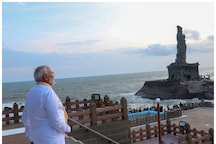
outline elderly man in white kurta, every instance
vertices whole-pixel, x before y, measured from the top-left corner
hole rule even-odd
[[[67,124],[67,118],[68,118],[64,108],[61,102],[56,94],[51,87],[55,82],[54,79],[54,75],[50,68],[47,66],[40,66],[35,69],[34,77],[36,82],[37,82],[30,90],[27,94],[26,97],[26,101],[22,117],[22,121],[25,127],[25,133],[26,137],[30,140],[31,143],[36,144],[65,144],[65,133],[67,133],[71,131],[71,127]]]

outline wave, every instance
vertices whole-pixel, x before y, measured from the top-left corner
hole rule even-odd
[[[143,98],[135,95],[135,94],[143,85],[146,81],[151,80],[162,79],[167,78],[167,71],[160,71],[156,72],[149,72],[125,74],[114,75],[93,77],[81,78],[76,78],[60,79],[56,80],[56,84],[53,88],[63,102],[68,95],[72,101],[76,100],[91,99],[91,93],[99,93],[103,99],[104,95],[108,95],[112,101],[116,101],[120,102],[121,97],[125,97],[128,102],[128,108],[140,108],[149,107],[155,104],[153,100]],[[19,107],[24,105],[25,96],[26,92],[30,89],[34,82],[18,82],[14,83],[3,83],[2,88],[2,108],[7,107],[13,107],[14,102],[18,103]],[[180,102],[184,102],[188,100],[183,100],[177,99],[179,100],[167,100],[161,101],[161,105],[164,105],[164,107],[171,106],[179,103]],[[205,75],[210,74],[211,78],[214,77],[214,68],[203,68],[199,70],[201,75]]]

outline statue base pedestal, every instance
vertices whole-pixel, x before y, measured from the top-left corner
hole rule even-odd
[[[185,81],[196,80],[200,80],[200,78],[198,68],[199,64],[197,63],[187,64],[189,63],[171,63],[168,67],[167,65],[169,76],[168,81]]]

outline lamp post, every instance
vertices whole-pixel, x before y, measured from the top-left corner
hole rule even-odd
[[[159,144],[162,144],[161,136],[161,132],[160,121],[160,98],[156,98],[157,106],[158,122],[158,128],[159,140]]]

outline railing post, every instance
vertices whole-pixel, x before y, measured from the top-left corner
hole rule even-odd
[[[87,108],[88,110],[87,99],[84,99],[84,107],[85,111]]]
[[[71,100],[69,96],[67,96],[65,100],[66,111],[71,110]]]
[[[213,144],[214,144],[214,132],[213,128],[210,128],[209,131],[210,139],[212,143]]]
[[[121,100],[122,109],[123,117],[122,115],[122,120],[128,120],[128,113],[127,106],[127,102],[126,98],[122,97]]]
[[[78,112],[79,108],[79,100],[76,100],[76,109]]]
[[[147,121],[146,126],[146,131],[147,139],[150,139],[151,137],[151,132],[149,123]]]
[[[189,134],[186,135],[186,140],[188,143],[189,144],[193,144],[192,138],[193,137]]]
[[[132,142],[136,142],[136,133],[133,129],[131,137],[133,138]]]
[[[167,120],[167,133],[170,134],[171,134],[171,122],[168,118]]]
[[[90,112],[91,121],[91,126],[96,126],[97,124],[96,110],[96,104],[93,102],[91,102],[89,107],[90,109],[91,114]]]
[[[164,135],[164,126],[165,125],[161,124],[161,134]]]
[[[157,137],[159,132],[158,133],[158,129],[156,125],[154,127],[155,137]]]
[[[193,136],[196,137],[197,137],[197,131],[195,127],[193,130]]]
[[[18,104],[16,103],[15,102],[13,106],[14,118],[14,123],[19,123],[19,113]]]
[[[188,144],[192,144],[193,143],[191,134],[189,133],[191,132],[190,128],[190,124],[188,123],[187,122],[185,126],[186,130],[186,139],[188,143]]]
[[[8,107],[4,109],[6,113],[5,115],[6,119],[6,125],[9,125],[10,124],[9,115],[9,108]]]
[[[143,129],[141,128],[138,130],[140,131],[139,136],[140,134],[140,141],[144,140],[143,139]]]
[[[204,130],[201,130],[201,137],[204,137],[205,133]],[[206,141],[204,140],[201,141],[202,143]]]
[[[177,132],[176,128],[176,124],[173,124],[173,128],[174,134],[175,136]]]
[[[104,97],[104,104],[105,106],[109,106],[110,105],[110,101],[108,96],[106,94]]]
[[[187,122],[185,126],[186,128],[186,134],[190,134],[191,130],[190,132],[190,124],[188,123]]]

